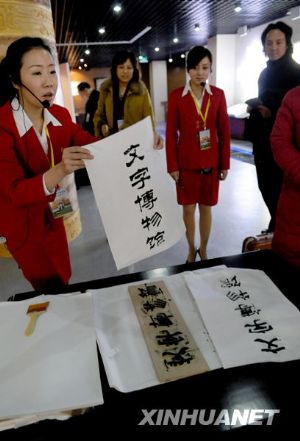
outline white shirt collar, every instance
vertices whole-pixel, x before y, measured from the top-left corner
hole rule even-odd
[[[13,116],[19,133],[20,137],[24,136],[27,132],[33,125],[31,121],[22,107],[17,98],[14,98],[11,103],[11,107],[13,111]],[[50,122],[55,126],[61,126],[62,124],[46,109],[44,109],[44,125],[47,126]]]
[[[182,95],[183,96],[187,95],[190,90],[191,92],[190,79],[186,84],[183,90]],[[213,94],[211,90],[210,85],[207,83],[205,83],[205,89],[210,95],[214,95]]]

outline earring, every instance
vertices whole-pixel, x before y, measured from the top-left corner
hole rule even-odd
[[[19,110],[21,106],[19,98],[17,91],[16,94],[12,101],[11,102],[11,107],[13,111],[17,111]],[[13,103],[14,99],[16,99],[18,104],[17,108],[15,108],[13,107]]]

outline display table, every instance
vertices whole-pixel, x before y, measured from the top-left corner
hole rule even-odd
[[[25,440],[34,439],[45,440],[66,437],[66,439],[87,439],[87,434],[93,433],[99,439],[108,433],[113,434],[122,432],[123,436],[135,434],[142,436],[149,434],[153,437],[164,434],[187,432],[196,434],[203,433],[217,433],[228,439],[242,437],[245,433],[272,434],[287,428],[298,427],[298,399],[300,390],[299,383],[300,360],[278,363],[260,363],[228,369],[219,369],[196,376],[125,394],[109,387],[100,355],[99,361],[104,401],[104,405],[90,409],[86,414],[74,417],[66,421],[44,421],[37,424],[1,433],[8,439],[14,439],[17,433],[19,439]],[[299,308],[300,304],[299,287],[299,272],[289,266],[271,251],[266,250],[204,261],[188,265],[183,265],[86,282],[68,286],[63,292],[83,292],[88,289],[101,288],[134,282],[159,276],[163,277],[183,271],[210,267],[222,264],[232,267],[261,269],[268,275],[288,299]],[[200,409],[207,419],[214,414],[213,422],[224,408],[230,414],[235,410],[255,409],[276,410],[271,425],[267,425],[266,413],[258,425],[246,426],[219,424],[199,424],[198,418],[192,425],[192,417],[185,419],[185,424],[180,424],[183,409],[187,409],[190,415],[199,415]],[[181,416],[177,422],[171,421],[167,426],[161,423],[168,412],[175,414],[177,409]],[[37,293],[32,292],[15,295],[11,300],[15,301],[29,298]],[[145,424],[140,424],[143,420]]]

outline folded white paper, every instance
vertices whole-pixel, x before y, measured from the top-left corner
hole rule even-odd
[[[141,389],[159,384],[148,349],[146,344],[128,292],[128,284],[127,284],[92,291],[94,301],[95,323],[99,347],[110,386],[124,392],[128,392]],[[220,361],[212,344],[193,299],[188,290],[182,274],[177,274],[169,277],[157,278],[164,281],[184,320],[211,370],[222,367]],[[154,282],[152,278],[150,281],[137,282],[136,284],[148,282]]]
[[[209,334],[215,346],[224,368],[261,362],[279,362],[300,359],[300,312],[279,290],[263,271],[257,270],[233,268],[226,268],[215,272],[189,273],[184,277],[195,300]]]
[[[51,413],[103,404],[103,400],[96,347],[96,340],[93,320],[91,295],[87,294],[75,295],[42,296],[19,302],[6,302],[0,303],[0,320],[1,324],[0,343],[0,419],[12,418],[28,415],[37,415],[43,413]],[[28,305],[50,301],[47,311],[38,318],[34,332],[28,337],[24,333],[30,318],[27,313]]]

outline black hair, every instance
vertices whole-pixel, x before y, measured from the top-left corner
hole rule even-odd
[[[196,68],[196,67],[203,58],[208,57],[209,60],[212,65],[212,55],[210,51],[206,48],[202,46],[195,46],[188,52],[187,59],[187,72],[188,70]]]
[[[137,61],[134,53],[130,51],[123,50],[116,53],[112,59],[111,76],[112,81],[113,85],[113,131],[114,133],[118,131],[117,123],[117,119],[118,107],[120,106],[119,99],[119,80],[117,74],[117,66],[123,64],[129,59],[133,67],[133,75],[131,79],[127,85],[126,89],[121,106],[124,106],[124,101],[127,95],[128,90],[132,82],[139,82],[139,72],[137,68]]]
[[[135,82],[139,80],[139,72],[137,68],[137,61],[135,56],[133,52],[124,50],[116,53],[112,59],[111,76],[113,83],[115,83],[119,81],[117,75],[117,66],[124,63],[129,59],[134,69],[133,74],[131,81],[135,81]]]
[[[287,49],[286,53],[288,54],[292,54],[293,50],[293,45],[291,40],[293,32],[293,29],[288,25],[281,21],[279,21],[275,23],[271,23],[266,27],[261,36],[262,45],[265,46],[265,43],[267,35],[270,31],[275,30],[279,30],[284,33],[286,40],[287,45]]]
[[[77,87],[78,91],[84,91],[86,89],[90,89],[91,87],[89,83],[85,82],[80,82],[82,83],[79,83]]]
[[[13,84],[21,84],[20,73],[22,65],[22,59],[25,54],[35,48],[41,48],[46,50],[52,55],[51,49],[45,42],[43,39],[35,37],[23,37],[12,42],[7,50],[6,55],[2,60],[0,64],[0,105],[2,105],[16,96],[17,91]]]

